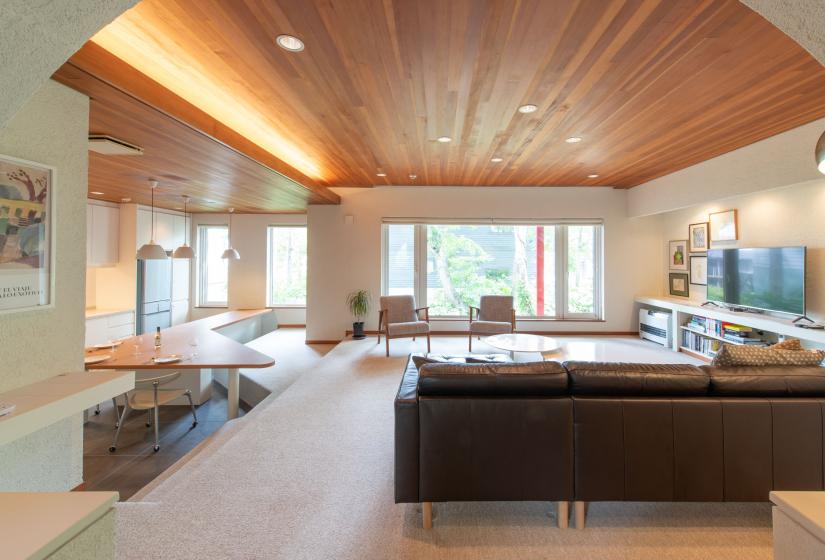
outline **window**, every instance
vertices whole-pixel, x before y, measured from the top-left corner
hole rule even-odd
[[[382,293],[390,295],[413,294],[421,306],[430,306],[430,315],[445,317],[467,316],[469,305],[477,306],[481,295],[491,294],[513,295],[517,315],[524,318],[601,319],[601,225],[593,223],[581,224],[522,224],[501,222],[478,224],[384,224]]]
[[[197,253],[198,263],[198,306],[226,306],[228,300],[227,296],[228,290],[228,261],[222,258],[223,252],[229,247],[229,231],[226,225],[198,225],[198,249]]]
[[[268,231],[268,306],[306,306],[307,269],[307,228],[303,226],[292,227],[280,226],[269,226]]]

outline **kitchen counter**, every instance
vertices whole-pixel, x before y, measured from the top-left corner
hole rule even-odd
[[[129,312],[134,313],[134,308],[116,309],[88,308],[85,311],[85,319],[104,317]]]

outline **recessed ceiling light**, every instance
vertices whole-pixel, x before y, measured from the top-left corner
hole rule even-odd
[[[531,104],[528,104],[518,107],[518,112],[525,114],[532,113],[536,111],[537,111],[538,107],[535,105]]]
[[[212,200],[205,200],[205,203],[208,204],[216,204],[216,201]]]
[[[597,174],[589,174],[587,177],[592,179],[597,178],[600,176]]]
[[[285,34],[277,36],[276,41],[279,46],[285,50],[292,52],[300,52],[304,50],[304,44],[301,40],[296,37]]]
[[[105,194],[103,192],[95,191],[90,191],[90,194],[95,195],[101,195]]]
[[[570,137],[565,139],[565,142],[568,143],[578,143],[582,141],[582,139],[581,137],[573,136],[575,137]]]
[[[376,176],[381,177],[386,177],[387,175],[387,174],[383,172],[380,172],[376,173]]]
[[[125,197],[121,199],[121,203],[122,202],[126,203],[131,202],[132,199],[127,197]]]
[[[183,210],[183,208],[181,207],[176,207],[173,209],[178,210]]]
[[[415,180],[417,177],[417,175],[415,174],[409,174],[409,179],[411,180]]]
[[[438,138],[437,137],[437,141],[441,143],[448,143],[452,141],[452,138],[447,136],[442,136]]]
[[[499,157],[494,157],[489,160],[493,163],[499,163],[503,161],[503,158]]]

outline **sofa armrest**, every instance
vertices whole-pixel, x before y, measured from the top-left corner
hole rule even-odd
[[[395,417],[395,458],[395,503],[419,503],[419,448],[420,442],[419,429],[419,409],[417,389],[418,381],[418,371],[413,361],[409,359],[396,396],[394,405]]]

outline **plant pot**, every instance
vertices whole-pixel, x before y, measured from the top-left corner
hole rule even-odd
[[[364,322],[353,322],[353,339],[365,339],[364,326]]]

